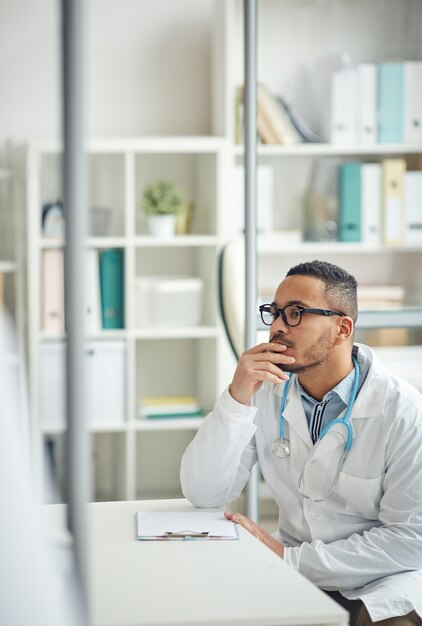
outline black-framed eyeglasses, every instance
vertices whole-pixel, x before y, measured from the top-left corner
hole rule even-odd
[[[262,321],[265,325],[269,326],[281,315],[283,322],[287,325],[293,327],[299,325],[302,319],[302,314],[313,314],[325,316],[344,316],[346,315],[342,312],[334,310],[315,308],[305,308],[299,305],[288,305],[282,308],[279,308],[272,304],[264,304],[259,307],[259,309]]]

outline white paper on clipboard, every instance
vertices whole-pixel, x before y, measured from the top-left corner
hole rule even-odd
[[[137,536],[138,540],[144,540],[199,539],[237,540],[239,537],[237,526],[231,521],[226,519],[223,512],[219,511],[208,512],[200,511],[176,512],[147,512],[139,511],[137,514]]]

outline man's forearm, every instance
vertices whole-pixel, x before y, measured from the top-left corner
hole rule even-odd
[[[213,412],[205,418],[196,436],[183,455],[180,475],[183,493],[187,499],[196,506],[203,507],[219,506],[238,497],[250,475],[250,471],[256,460],[256,451],[249,445],[256,429],[252,421],[257,410],[253,407],[245,407],[234,401],[226,390],[218,401]]]

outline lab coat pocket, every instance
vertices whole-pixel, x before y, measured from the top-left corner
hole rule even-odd
[[[374,478],[360,478],[341,471],[338,482],[338,489],[340,494],[344,501],[346,511],[355,513],[359,513],[367,519],[373,520],[377,520],[379,516],[380,501],[383,493],[383,487],[382,489],[384,475]]]

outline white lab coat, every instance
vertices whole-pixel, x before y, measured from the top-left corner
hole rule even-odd
[[[291,455],[281,459],[272,454],[271,445],[279,435],[279,414],[283,384],[264,383],[255,397],[255,406],[245,406],[235,401],[225,389],[214,409],[204,420],[196,436],[185,452],[181,466],[181,482],[184,496],[198,507],[221,506],[239,496],[255,463],[259,461],[262,473],[279,507],[279,530],[276,536],[286,546],[284,559],[322,589],[338,590],[349,599],[362,599],[373,621],[406,614],[414,609],[422,616],[422,396],[416,389],[404,381],[390,375],[380,364],[369,348],[361,345],[358,352],[364,351],[371,361],[368,374],[357,398],[350,417],[353,430],[353,442],[334,490],[323,503],[303,499],[298,490],[299,473],[313,446],[300,395],[294,380],[290,384],[285,411],[285,436],[290,439]],[[321,475],[338,451],[341,439],[333,437],[329,443],[319,445],[315,476]]]

